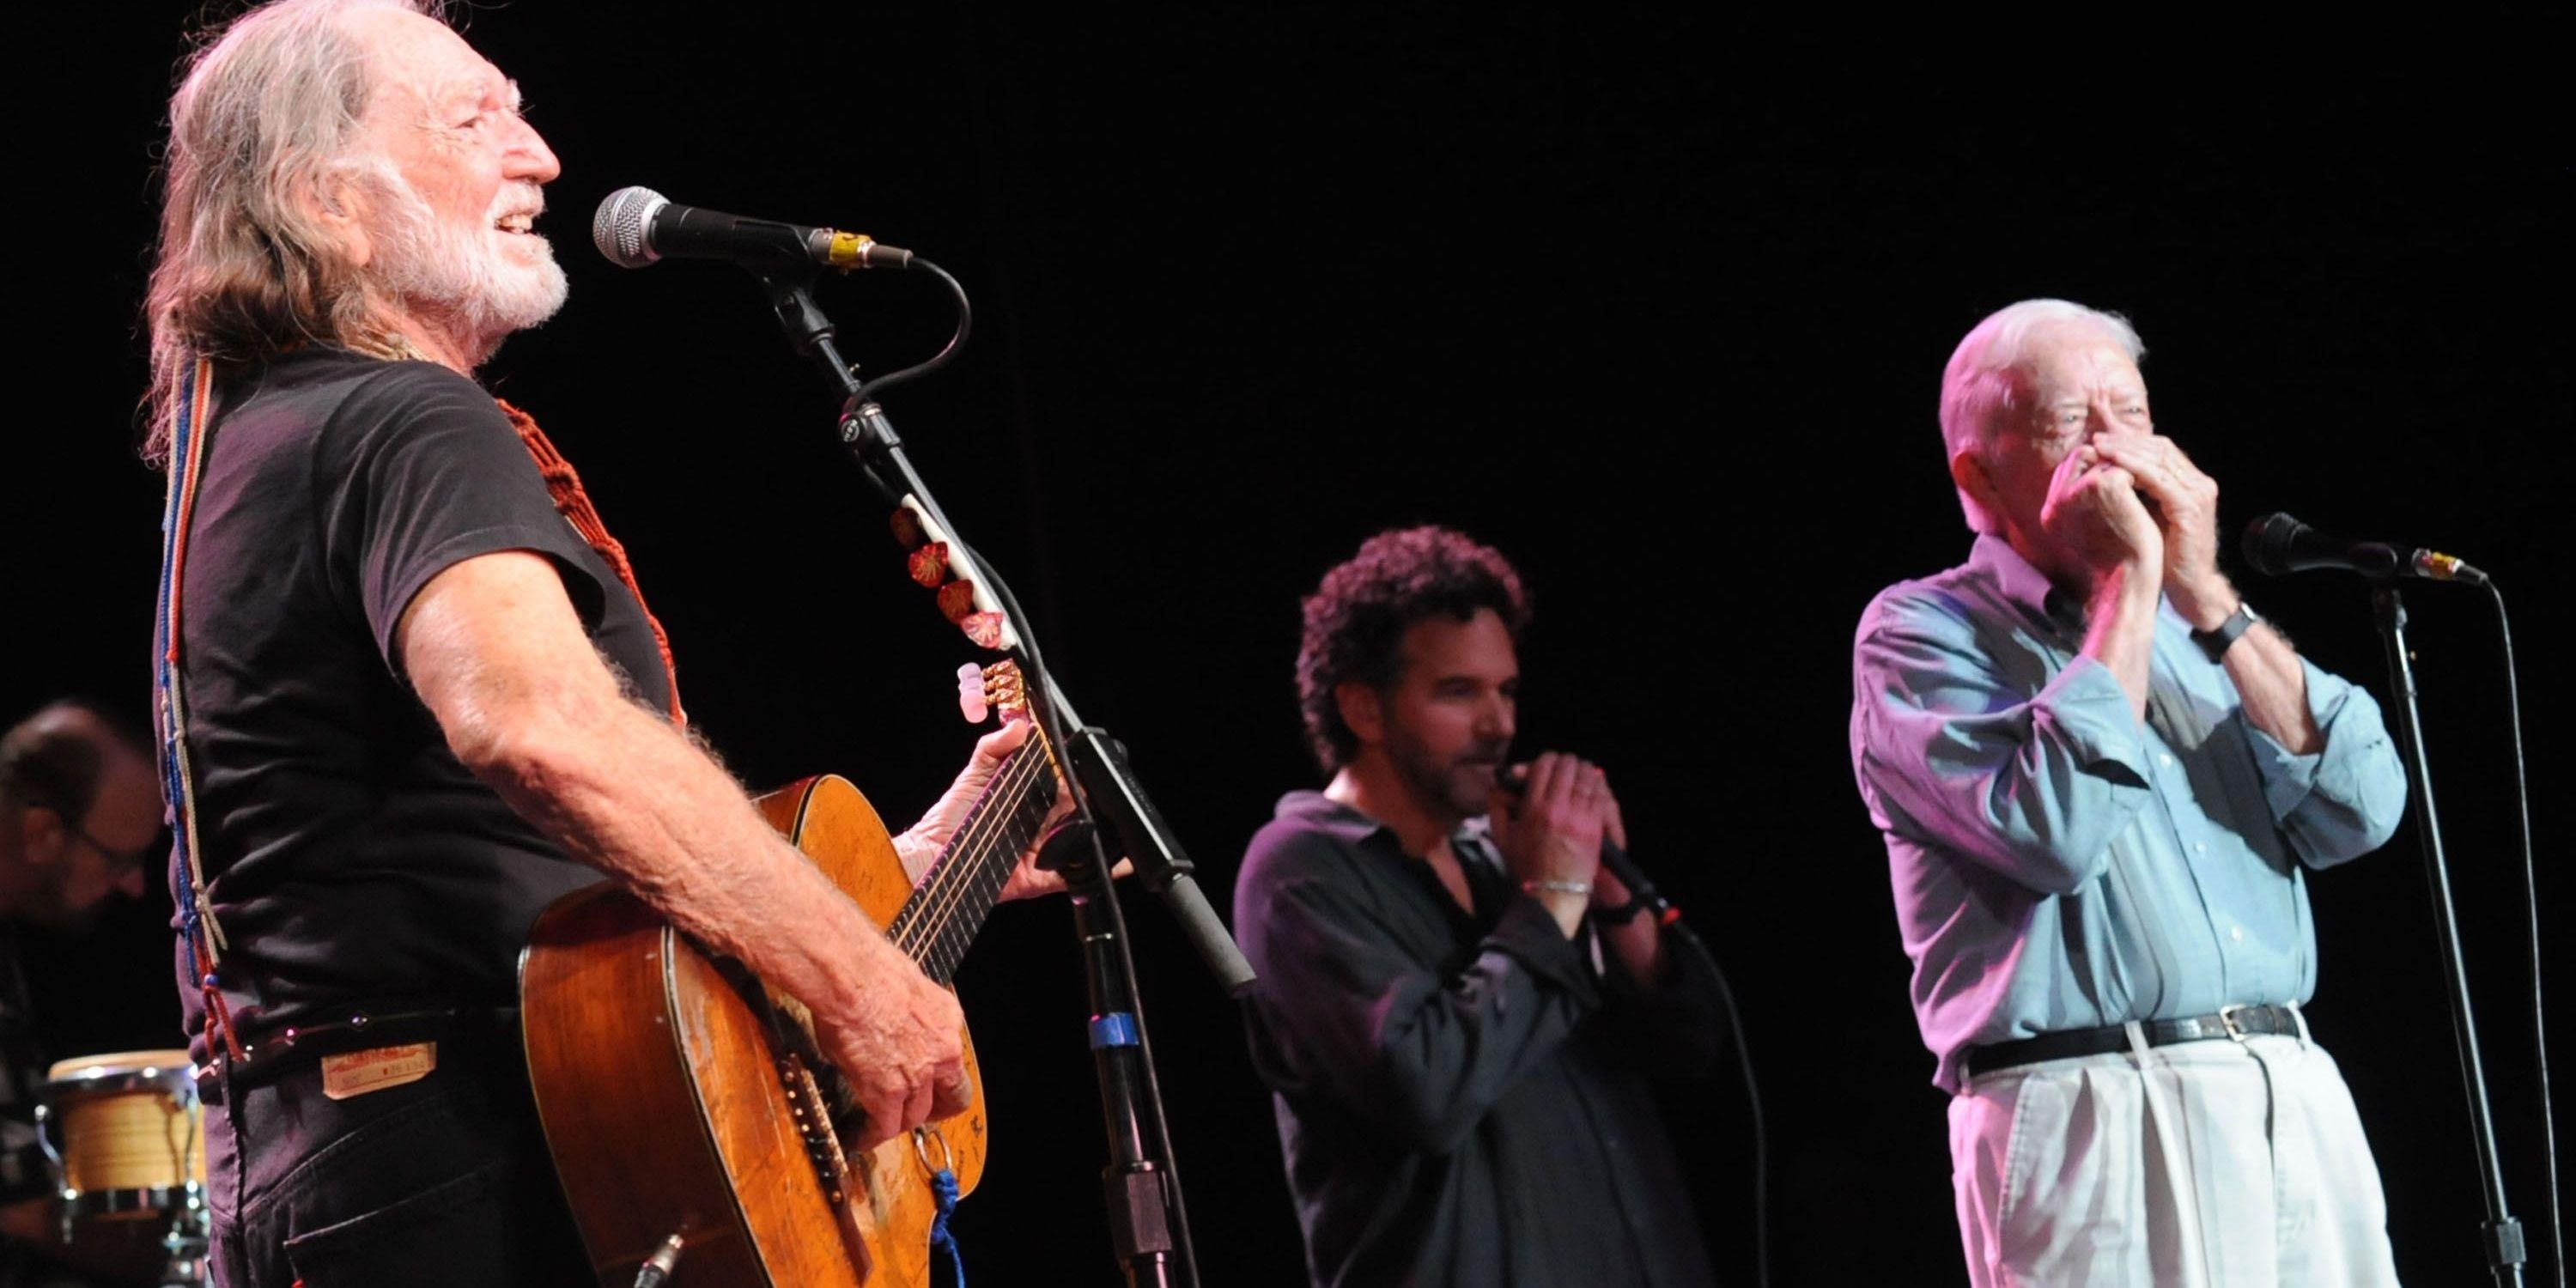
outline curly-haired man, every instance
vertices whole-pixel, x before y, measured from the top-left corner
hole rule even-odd
[[[1378,534],[1307,597],[1297,676],[1305,721],[1328,786],[1289,794],[1250,845],[1235,895],[1236,932],[1262,978],[1246,1011],[1255,1065],[1270,1086],[1315,1285],[1706,1285],[1711,1268],[1644,1076],[1703,1069],[1714,1055],[1714,984],[1691,954],[1666,952],[1662,935],[1598,861],[1604,837],[1624,843],[1624,825],[1601,768],[1568,754],[1538,754],[1516,802],[1498,786],[1515,730],[1518,634],[1530,616],[1520,577],[1498,553],[1450,530],[1427,527]]]

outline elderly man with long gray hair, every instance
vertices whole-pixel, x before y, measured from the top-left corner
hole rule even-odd
[[[534,421],[482,390],[472,375],[511,332],[543,322],[564,302],[567,280],[534,226],[558,161],[521,112],[518,87],[421,6],[385,0],[282,0],[238,17],[194,53],[172,101],[160,253],[150,288],[152,450],[173,474],[159,675],[164,760],[177,817],[178,961],[194,1057],[202,1064],[217,1279],[236,1288],[394,1284],[561,1285],[593,1280],[548,1164],[514,1034],[515,961],[541,908],[607,873],[712,950],[743,962],[811,1009],[821,1045],[863,1102],[870,1145],[964,1106],[959,1007],[763,819],[686,732],[665,645],[620,549]],[[986,736],[950,794],[896,843],[910,861],[927,861],[1024,730]],[[1013,894],[1046,885],[1023,868]]]
[[[1919,1026],[1948,1093],[1956,1205],[1975,1285],[2106,1284],[2357,1288],[2394,1283],[2379,1180],[2348,1089],[2300,1011],[2317,983],[2306,875],[2372,851],[2394,831],[2407,794],[2402,769],[2370,695],[2306,662],[2239,595],[2216,565],[2217,486],[2153,423],[2138,362],[2145,349],[2125,319],[2062,301],[2033,299],[1997,311],[1963,339],[1946,370],[1940,412],[1952,482],[1977,538],[1965,565],[1884,590],[1864,613],[1856,639],[1850,745],[1861,793],[1886,843]]]

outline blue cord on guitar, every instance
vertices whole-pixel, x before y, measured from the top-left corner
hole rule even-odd
[[[929,1244],[934,1253],[945,1250],[953,1270],[956,1288],[965,1288],[966,1282],[961,1257],[954,1238],[948,1227],[949,1218],[959,1202],[959,1182],[953,1170],[944,1168],[932,1173],[931,1183],[937,1202],[937,1212],[929,1231]]]

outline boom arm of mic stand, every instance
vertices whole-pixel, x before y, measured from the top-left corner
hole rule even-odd
[[[1132,774],[1123,745],[1099,728],[1083,727],[1073,731],[1064,746],[1085,802],[1116,836],[1147,889],[1160,896],[1194,948],[1230,995],[1241,997],[1257,977],[1194,879],[1194,866]]]
[[[1083,726],[1043,665],[1014,596],[1003,582],[959,536],[911,465],[891,425],[836,350],[833,327],[810,295],[810,275],[761,277],[779,321],[800,353],[811,354],[846,400],[839,433],[878,490],[897,505],[908,495],[952,537],[951,560],[960,576],[992,591],[1024,649],[1023,667],[1043,696],[1036,706],[1042,727],[1069,758],[1085,809],[1098,813],[1151,892],[1161,898],[1200,957],[1230,996],[1240,996],[1253,984],[1256,975],[1194,879],[1194,865],[1127,765],[1125,748],[1102,730]]]
[[[950,524],[906,456],[890,422],[832,343],[834,328],[815,303],[808,276],[762,276],[776,314],[798,351],[812,356],[844,399],[838,434],[877,491],[898,506],[908,498],[949,534],[952,571],[992,593],[1016,642],[1019,661],[1037,699],[1030,706],[1040,728],[1071,760],[1070,786],[1079,816],[1093,835],[1089,878],[1071,882],[1094,1009],[1093,1046],[1113,1161],[1105,1173],[1115,1249],[1130,1285],[1196,1287],[1198,1276],[1185,1207],[1118,907],[1098,842],[1103,816],[1232,993],[1248,985],[1252,973],[1190,876],[1191,864],[1125,765],[1123,748],[1100,732],[1082,726],[1046,668],[1014,596]],[[961,302],[964,292],[942,271]]]

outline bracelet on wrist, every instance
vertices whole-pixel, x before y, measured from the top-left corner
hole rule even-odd
[[[1534,895],[1552,893],[1584,896],[1588,897],[1592,888],[1591,883],[1587,882],[1545,879],[1523,881],[1521,887],[1524,892]]]

